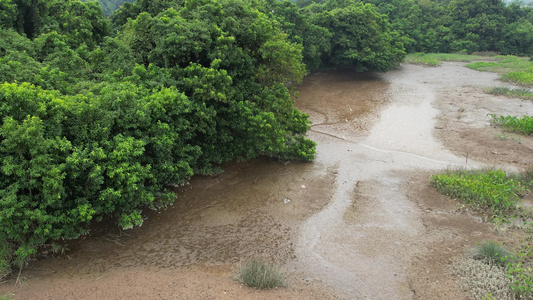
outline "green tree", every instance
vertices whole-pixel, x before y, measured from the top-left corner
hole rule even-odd
[[[327,10],[313,16],[314,23],[327,29],[334,34],[331,40],[331,52],[322,56],[322,60],[325,66],[348,65],[354,66],[359,71],[371,70],[372,71],[387,71],[402,61],[405,55],[404,47],[400,40],[399,34],[393,30],[385,15],[378,14],[376,7],[370,4],[355,3],[348,6],[331,10]],[[324,7],[333,6],[329,1],[324,4]]]

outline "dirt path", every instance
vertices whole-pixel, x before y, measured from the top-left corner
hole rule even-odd
[[[13,293],[15,299],[120,299],[133,298],[184,299],[468,299],[467,295],[456,289],[454,279],[448,272],[449,261],[480,241],[493,240],[512,242],[510,231],[497,230],[461,209],[457,203],[438,194],[427,183],[431,174],[448,166],[482,167],[491,164],[511,171],[533,166],[533,139],[511,135],[488,125],[490,113],[513,115],[533,114],[533,103],[484,94],[481,87],[502,85],[494,74],[468,70],[458,63],[446,63],[440,68],[431,68],[409,65],[382,75],[358,74],[342,71],[310,75],[301,87],[297,106],[310,115],[313,125],[309,136],[318,142],[316,162],[285,165],[266,160],[227,164],[225,173],[212,177],[194,178],[190,185],[177,190],[179,197],[175,205],[165,211],[147,213],[144,227],[124,232],[104,228],[87,239],[69,243],[67,255],[35,261],[22,272],[22,285],[15,288],[13,280],[0,285],[0,294]],[[269,291],[256,291],[243,286],[232,279],[239,263],[251,257],[263,257],[281,264],[287,276],[288,287]]]

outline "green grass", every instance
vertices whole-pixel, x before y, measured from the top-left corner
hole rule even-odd
[[[470,62],[465,67],[480,71],[485,71],[499,73],[502,80],[525,86],[533,86],[533,61],[527,57],[518,57],[510,55],[506,56],[496,55],[487,55],[480,53],[477,55],[440,53],[415,53],[406,55],[404,62],[409,63],[436,67],[440,65],[442,61],[447,61]]]
[[[510,259],[511,253],[504,247],[500,243],[496,243],[492,241],[487,242],[478,244],[473,250],[472,253],[472,257],[475,259],[482,260],[488,263],[493,264],[497,264],[503,266],[505,266]]]
[[[500,76],[501,80],[518,84],[524,86],[529,86],[533,85],[533,72],[531,71],[514,71],[507,73]]]
[[[501,80],[524,86],[533,86],[533,61],[526,57],[506,56],[494,56],[495,62],[476,62],[466,65],[466,67],[480,71],[485,71],[499,73]]]
[[[442,53],[416,53],[412,54],[408,54],[403,62],[417,64],[435,67],[441,65],[439,64],[443,61],[471,62],[476,60],[487,59],[487,56],[477,55],[458,54]]]
[[[521,180],[507,176],[505,172],[501,170],[484,170],[472,171],[458,170],[456,171],[447,171],[441,174],[437,174],[432,177],[430,184],[435,187],[442,193],[453,198],[456,198],[478,210],[487,210],[494,216],[499,216],[517,211],[517,204],[519,200],[519,195],[526,190]]]
[[[466,65],[466,67],[480,71],[485,71],[499,73],[507,73],[515,71],[528,71],[532,66],[533,68],[533,63],[527,57],[505,56],[495,56],[490,59],[491,61],[487,63],[487,59],[483,59],[483,61],[474,62]]]
[[[493,87],[486,90],[487,93],[497,95],[503,95],[509,97],[518,98],[526,100],[533,100],[533,93],[526,89],[512,89],[505,87]]]
[[[250,287],[262,289],[270,289],[285,286],[284,279],[283,275],[277,266],[271,263],[261,260],[254,259],[246,262],[242,265],[236,279]]]
[[[501,127],[510,131],[526,135],[533,135],[533,117],[525,115],[521,117],[509,116],[498,116],[494,114],[491,114],[493,124],[497,126],[501,126]]]
[[[533,236],[530,228],[527,235],[521,242],[521,247],[517,250],[512,259],[507,265],[507,271],[508,277],[512,279],[511,281],[510,288],[514,294],[516,299],[533,299]]]

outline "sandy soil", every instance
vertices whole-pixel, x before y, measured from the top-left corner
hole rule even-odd
[[[444,197],[428,186],[429,177],[443,168],[465,166],[473,168],[493,166],[517,172],[533,166],[533,138],[514,135],[490,126],[488,114],[518,115],[533,114],[533,103],[483,94],[483,87],[503,85],[494,74],[465,69],[460,63],[446,63],[438,68],[407,65],[386,74],[355,74],[341,70],[308,76],[301,87],[297,106],[310,115],[313,125],[309,135],[318,142],[316,162],[283,164],[263,159],[225,165],[225,172],[216,176],[193,178],[190,185],[177,189],[178,199],[175,205],[161,212],[146,212],[143,227],[123,232],[110,225],[101,227],[87,238],[64,243],[69,250],[65,255],[48,255],[33,262],[22,271],[19,286],[12,279],[0,285],[0,294],[12,294],[14,299],[370,299],[469,299],[468,295],[456,288],[456,279],[449,273],[450,259],[459,256],[480,241],[497,240],[513,246],[519,232],[485,223],[454,200]],[[256,256],[279,263],[286,275],[287,287],[268,291],[258,291],[244,286],[233,279],[240,263]]]

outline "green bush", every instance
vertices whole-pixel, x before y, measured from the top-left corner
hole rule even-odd
[[[237,279],[242,283],[246,284],[247,286],[262,289],[270,289],[284,286],[284,279],[283,275],[277,266],[271,263],[261,260],[252,259],[244,263],[241,267],[237,276]]]

